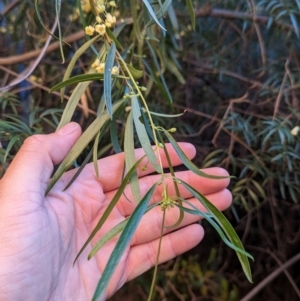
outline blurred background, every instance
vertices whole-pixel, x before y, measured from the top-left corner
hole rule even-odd
[[[153,78],[145,76],[139,80],[148,88],[147,99],[151,111],[169,113],[184,113],[181,117],[168,119],[157,117],[156,122],[168,128],[176,127],[178,131],[174,135],[177,141],[189,141],[197,147],[196,164],[201,167],[222,166],[235,176],[230,185],[233,196],[233,205],[225,213],[239,235],[245,247],[256,259],[251,263],[254,283],[249,283],[243,274],[235,253],[222,243],[217,233],[204,221],[206,236],[201,244],[186,254],[160,266],[155,292],[154,300],[207,301],[243,301],[256,300],[289,301],[300,300],[300,142],[300,0],[194,0],[196,27],[192,29],[188,12],[183,1],[174,1],[164,21],[168,32],[152,43],[165,82],[157,84]],[[36,133],[46,133],[55,130],[68,97],[62,103],[58,93],[49,93],[50,88],[61,81],[69,61],[85,40],[81,22],[75,9],[76,1],[62,1],[60,21],[64,38],[70,46],[63,46],[66,63],[62,63],[59,42],[54,40],[43,50],[49,36],[39,22],[39,16],[50,31],[55,19],[55,1],[37,1],[40,8],[40,16],[36,15],[35,0],[0,0],[0,144],[0,178],[3,174],[26,137]],[[74,118],[85,129],[95,117],[102,94],[102,82],[93,82],[82,96]],[[151,283],[152,270],[125,285],[110,301],[146,300]],[[129,1],[116,1],[117,7],[115,14],[118,20],[125,19],[127,24],[118,38],[123,46],[129,47],[133,40],[132,16]],[[72,75],[85,73],[94,59],[93,51],[89,49],[78,60]],[[158,67],[146,46],[143,51],[146,65],[139,66],[146,74]],[[109,131],[102,141],[99,156],[106,156],[113,153]],[[125,118],[117,119],[117,139],[122,143]],[[89,151],[89,146],[75,164],[80,164]],[[173,101],[172,108],[166,103],[171,94]],[[142,2],[136,1],[138,13]],[[38,57],[44,50],[45,56]],[[89,11],[84,17],[89,18]]]

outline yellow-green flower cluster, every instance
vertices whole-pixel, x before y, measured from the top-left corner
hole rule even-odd
[[[98,58],[93,62],[94,63],[90,66],[95,69],[97,73],[104,73],[105,65],[105,63],[100,61]],[[116,66],[114,66],[111,71],[111,74],[116,75],[120,74],[119,73],[119,68]]]
[[[91,11],[91,8],[89,0],[83,0],[79,1],[81,2],[81,7],[83,12],[88,13]]]
[[[93,34],[97,33],[101,36],[103,36],[104,35],[106,31],[106,27],[110,28],[116,24],[116,17],[106,11],[106,5],[112,7],[116,7],[116,5],[115,1],[106,2],[105,0],[95,0],[94,5],[94,7],[98,16],[96,16],[96,25],[92,26],[90,25],[85,27],[85,33],[90,36],[95,35]],[[104,15],[104,19],[101,18],[100,15]]]
[[[85,27],[85,31],[86,35],[92,36],[95,33],[100,34],[98,35],[103,36],[106,32],[106,25],[104,24],[96,24],[95,26],[91,26],[91,25]]]

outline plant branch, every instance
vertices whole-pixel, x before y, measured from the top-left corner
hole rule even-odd
[[[6,86],[0,88],[0,91],[3,91],[11,89],[14,86],[18,84],[28,77],[36,68],[42,59],[48,47],[52,37],[49,33],[49,35],[44,46],[41,50],[40,54],[39,55],[33,63],[27,67],[23,73],[22,73],[16,78]],[[58,22],[58,20],[57,17],[52,28],[51,33],[52,35],[56,29]]]
[[[300,253],[297,254],[282,265],[270,274],[245,296],[239,301],[249,301],[262,289],[274,279],[281,273],[299,260],[300,260]]]
[[[241,12],[222,9],[213,9],[205,7],[206,8],[201,8],[195,11],[195,16],[198,17],[210,17],[219,18],[238,19],[252,21],[263,24],[267,24],[269,22],[270,18],[271,17],[266,16],[249,14]],[[292,25],[283,22],[277,21],[273,21],[274,24],[287,30],[290,30],[295,31]],[[178,13],[178,15],[187,15],[182,13]]]
[[[0,57],[0,65],[12,65],[31,60],[37,57],[41,53],[42,49],[39,49],[32,51],[19,55],[12,56],[3,58]],[[68,43],[69,44],[85,37],[85,34],[83,30],[81,30],[64,38],[64,42]],[[47,49],[46,50],[45,54],[47,54],[51,53],[56,50],[59,49],[60,45],[59,41],[54,41],[56,42],[51,43]],[[132,22],[132,18],[128,18],[124,20],[127,24],[131,24]]]
[[[16,1],[9,3],[3,10],[0,14],[0,15],[4,16],[10,12],[13,8],[19,4],[20,4],[21,0],[16,0]]]

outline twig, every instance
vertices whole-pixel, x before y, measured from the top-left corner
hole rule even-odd
[[[278,112],[281,98],[283,94],[284,88],[285,83],[288,76],[288,72],[286,71],[284,76],[282,82],[278,95],[276,99],[273,115],[273,120],[275,119]],[[287,66],[288,66],[290,61],[289,58],[286,61],[285,66],[285,70],[287,70]]]
[[[281,260],[278,258],[276,254],[267,249],[259,248],[261,247],[251,246],[246,246],[247,248],[257,250],[261,252],[263,252],[268,254],[276,261],[279,266],[283,265],[282,264]],[[299,298],[300,301],[300,291],[290,273],[285,269],[286,270],[283,270],[284,273],[290,282],[295,291]]]
[[[48,88],[43,85],[39,84],[34,81],[33,81],[28,78],[24,79],[28,82],[29,82],[34,86],[43,90],[50,92],[50,88]],[[18,74],[8,69],[7,68],[0,65],[0,69],[15,76],[19,75]],[[88,109],[88,112],[94,115],[96,115],[96,112],[94,110]],[[60,97],[61,96],[59,92],[55,92],[55,91],[51,93]],[[64,95],[64,99],[68,100],[69,98],[69,96]],[[78,104],[78,107],[82,109],[83,109],[83,106],[80,104]],[[30,89],[30,87],[27,88]],[[25,91],[25,88],[24,89]]]
[[[20,55],[10,56],[11,57],[0,58],[0,65],[11,65],[16,64],[34,59],[35,58],[41,53],[42,49],[36,49],[38,50],[31,51]],[[71,43],[77,40],[82,39],[85,35],[84,31],[80,31],[78,32],[73,34],[65,38],[64,41],[67,43]],[[56,41],[49,45],[49,46],[46,50],[45,54],[47,54],[52,52],[60,47],[60,45],[59,41]]]
[[[16,1],[9,3],[3,10],[0,14],[0,15],[5,16],[7,14],[16,6],[21,2],[20,0],[16,0]]]
[[[42,49],[39,49],[32,51],[19,55],[2,58],[0,58],[0,65],[11,65],[16,64],[34,59],[35,58],[41,53]],[[85,37],[85,34],[83,30],[81,30],[64,38],[64,42],[68,43],[69,44]],[[46,54],[48,54],[54,51],[60,47],[60,45],[59,41],[57,41],[50,44],[45,53]],[[132,18],[129,18],[125,19],[126,24],[131,24],[132,22]]]
[[[217,146],[217,145],[216,141],[218,137],[220,132],[222,129],[224,125],[224,123],[226,119],[233,107],[233,104],[236,103],[242,103],[246,101],[248,97],[248,92],[246,92],[242,97],[234,99],[231,99],[229,104],[224,115],[220,124],[212,140],[212,142],[216,148]]]
[[[274,279],[281,273],[289,267],[295,263],[299,260],[300,260],[300,253],[297,254],[282,265],[279,267],[268,276],[255,287],[245,296],[239,301],[248,301],[250,300],[262,289]]]
[[[262,72],[258,75],[258,77],[262,77],[265,74],[267,62],[266,52],[265,45],[262,34],[260,28],[256,19],[256,13],[255,4],[253,0],[247,0],[249,8],[251,9],[252,14],[252,18],[253,22],[257,35],[260,47],[261,53],[262,64],[264,68],[263,68]]]
[[[26,68],[24,72],[6,86],[0,88],[0,91],[3,91],[8,90],[21,82],[31,74],[35,69],[42,59],[48,47],[52,37],[49,33],[49,35],[45,44],[36,60],[35,60],[33,64]],[[56,29],[58,22],[58,20],[57,17],[52,28],[51,33],[53,34]]]
[[[203,8],[195,11],[195,16],[198,17],[209,17],[222,18],[235,19],[239,19],[251,21],[256,21],[257,23],[266,24],[270,21],[270,17],[266,16],[256,15],[253,18],[253,15],[236,11],[227,10],[221,9],[215,9]],[[273,25],[274,24],[285,29],[295,31],[292,25],[283,22],[277,21],[273,21]],[[178,15],[186,15],[182,13],[178,13]]]
[[[237,136],[234,134],[233,134],[226,129],[224,128],[221,129],[230,136],[231,136],[239,143],[247,149],[257,160],[262,166],[265,166],[264,162],[262,161],[252,148],[251,148],[242,140]],[[186,107],[174,104],[173,106],[187,111],[199,116],[201,116],[213,120],[220,121],[222,120],[214,116],[188,108],[186,108]]]

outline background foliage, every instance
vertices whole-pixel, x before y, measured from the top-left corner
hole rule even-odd
[[[255,260],[252,266],[255,284],[249,284],[242,274],[233,252],[220,243],[216,233],[208,227],[205,241],[194,250],[180,258],[161,266],[154,300],[299,300],[299,264],[300,252],[299,219],[300,143],[297,131],[299,123],[299,90],[300,86],[299,67],[299,25],[300,1],[294,0],[269,1],[247,0],[198,1],[194,2],[196,12],[196,28],[193,32],[185,5],[179,1],[174,1],[174,13],[177,17],[178,25],[165,20],[165,24],[171,33],[152,44],[157,51],[159,65],[174,102],[172,110],[174,114],[187,110],[179,119],[159,119],[166,128],[177,127],[176,140],[191,141],[198,149],[197,164],[205,167],[217,165],[225,167],[237,178],[230,183],[235,202],[227,215]],[[65,105],[55,93],[48,94],[49,88],[61,81],[66,67],[62,63],[57,41],[52,43],[47,53],[31,76],[6,92],[0,92],[0,142],[0,170],[1,176],[25,138],[31,134],[53,131]],[[35,61],[48,36],[39,24],[33,1],[7,1],[0,2],[1,19],[0,48],[0,75],[2,88],[18,77]],[[64,47],[66,62],[70,61],[75,51],[84,43],[84,36],[79,19],[74,20],[74,1],[63,1],[62,13],[65,17],[62,25],[65,38],[73,47]],[[102,92],[101,83],[94,83],[83,96],[74,118],[85,129],[94,118]],[[151,273],[147,273],[125,287],[111,300],[145,300],[150,286]],[[170,112],[170,107],[165,103],[169,96],[156,85],[149,84],[147,99],[150,109],[163,112]],[[43,19],[47,27],[51,28],[53,23],[54,7],[50,0],[40,4]],[[85,73],[92,60],[92,50],[88,50],[78,61],[73,75]],[[125,19],[130,17],[128,0],[118,3],[118,13]],[[106,155],[113,153],[108,133],[102,143],[99,153]],[[127,44],[132,35],[132,26],[128,24],[119,38],[121,43]],[[124,137],[123,127],[125,120],[119,119],[117,131],[120,140]],[[155,61],[148,50],[145,63],[156,65]],[[278,275],[273,279],[269,279],[268,275]],[[250,293],[258,293],[251,298]]]

